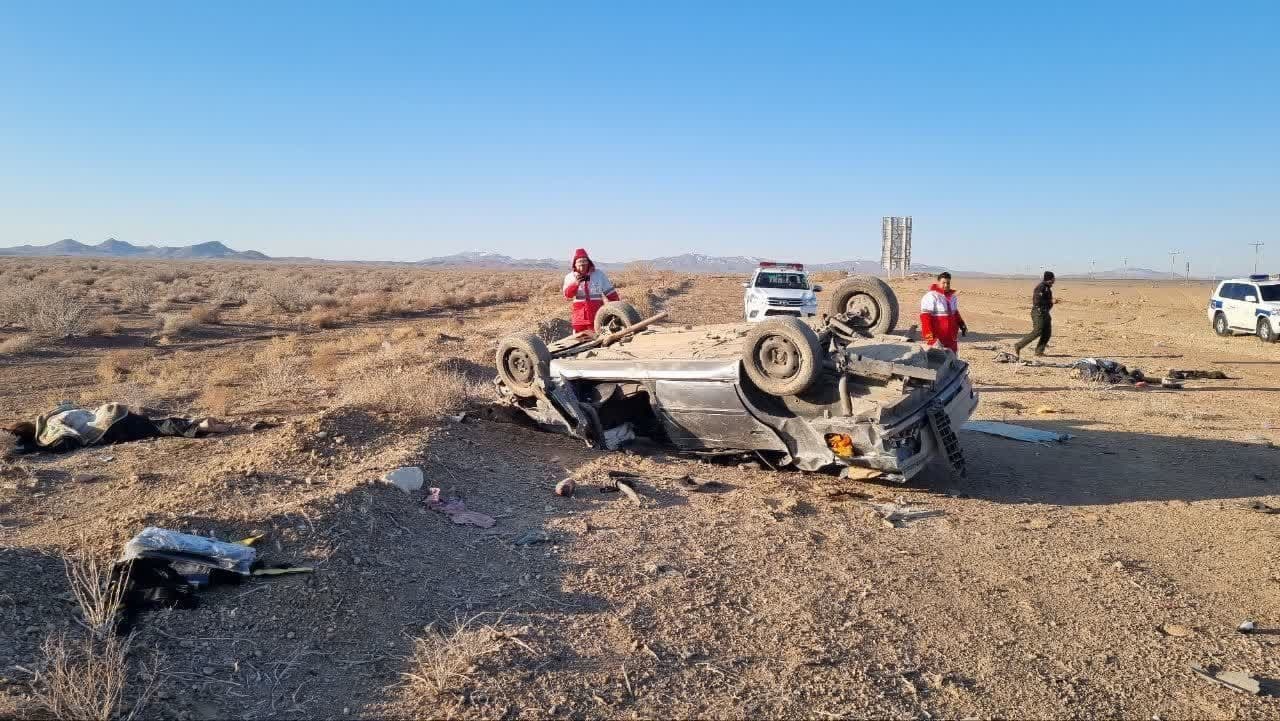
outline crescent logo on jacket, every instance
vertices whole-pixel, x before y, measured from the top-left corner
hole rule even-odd
[[[958,353],[958,334],[964,323],[958,309],[958,300],[954,290],[945,290],[935,283],[921,298],[920,325],[923,337],[929,346],[940,345]]]
[[[564,278],[563,293],[566,298],[572,301],[572,326],[575,333],[594,329],[595,316],[606,300],[611,301],[619,300],[620,296],[606,275],[594,266],[585,249],[577,249],[571,263],[571,270]],[[580,275],[574,267],[579,259],[586,259],[588,266],[583,279],[579,279]]]

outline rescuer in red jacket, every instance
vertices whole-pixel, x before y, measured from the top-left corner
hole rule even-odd
[[[920,325],[924,341],[930,346],[940,345],[958,353],[958,334],[967,335],[967,327],[958,310],[958,300],[954,291],[951,287],[951,275],[947,271],[938,275],[936,281],[924,295],[921,302]]]
[[[580,248],[575,251],[571,265],[571,272],[566,275],[563,290],[564,296],[572,301],[572,326],[575,333],[594,329],[595,316],[606,300],[611,301],[619,300],[620,296],[605,274],[594,266],[585,249]]]

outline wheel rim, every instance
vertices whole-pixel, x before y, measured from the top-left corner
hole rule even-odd
[[[514,349],[507,353],[505,364],[508,374],[517,385],[525,386],[531,385],[536,375],[536,364],[526,351]]]
[[[864,293],[855,293],[845,302],[845,314],[855,327],[868,328],[875,325],[880,319],[880,307],[873,297]]]
[[[761,371],[766,377],[777,380],[787,380],[797,375],[800,370],[800,354],[798,348],[788,338],[777,336],[770,336],[761,343],[757,356],[757,364]]]
[[[1219,315],[1215,322],[1217,330],[1221,334],[1225,334],[1226,329],[1226,325],[1225,318]]]
[[[1260,336],[1265,340],[1270,341],[1272,334],[1272,330],[1269,322],[1263,321],[1260,325]]]
[[[614,315],[609,315],[605,317],[604,321],[601,325],[601,330],[611,333],[616,333],[628,327],[621,317]]]

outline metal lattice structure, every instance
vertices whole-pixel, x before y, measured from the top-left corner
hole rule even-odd
[[[903,276],[907,274],[911,264],[911,238],[912,220],[911,216],[884,216],[882,220],[882,256],[881,261],[882,267],[888,276],[892,277],[896,273]]]

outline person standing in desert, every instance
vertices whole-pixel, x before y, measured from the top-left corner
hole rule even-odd
[[[923,296],[921,301],[920,324],[924,341],[930,347],[938,345],[958,353],[958,336],[962,334],[967,335],[967,326],[958,309],[958,299],[951,285],[952,277],[949,272],[942,272],[936,277],[936,281]]]
[[[1051,309],[1058,302],[1053,296],[1052,288],[1056,279],[1052,271],[1045,271],[1041,282],[1033,289],[1031,315],[1033,329],[1015,344],[1014,349],[1015,355],[1020,355],[1021,351],[1033,341],[1037,341],[1035,356],[1043,356],[1052,334]]]
[[[620,296],[606,275],[596,267],[585,249],[579,248],[575,253],[571,262],[571,270],[564,279],[563,292],[565,297],[572,301],[572,314],[571,321],[574,333],[593,330],[596,314],[606,301],[618,301]]]

